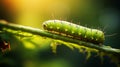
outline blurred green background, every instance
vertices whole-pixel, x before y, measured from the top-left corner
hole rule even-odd
[[[104,44],[112,47],[120,49],[119,40],[120,42],[120,30],[119,32],[120,26],[120,9],[119,4],[120,4],[119,0],[0,0],[0,18],[1,20],[5,20],[12,23],[24,25],[42,29],[42,23],[45,21],[55,19],[64,20],[78,24],[92,28],[95,28],[100,29],[104,31],[106,36],[106,40],[105,40]],[[4,53],[0,53],[0,67],[108,67],[115,67],[117,66],[113,63],[111,61],[109,57],[104,57],[104,60],[102,64],[100,58],[93,53],[91,58],[88,60],[86,60],[86,53],[79,53],[78,49],[72,50],[67,47],[63,45],[58,46],[56,55],[53,53],[51,48],[50,46],[51,40],[49,39],[45,39],[38,36],[32,37],[34,38],[17,39],[14,36],[10,35],[8,36],[6,35],[11,44],[11,51],[8,51],[3,54]],[[117,35],[107,37],[107,35],[113,35],[111,34],[115,34]]]

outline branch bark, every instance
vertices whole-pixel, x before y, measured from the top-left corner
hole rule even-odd
[[[2,30],[2,28],[12,29],[13,30],[17,30],[30,33],[36,35],[40,35],[41,36],[50,38],[60,40],[67,42],[73,43],[85,46],[91,48],[97,49],[97,50],[109,53],[113,54],[117,54],[120,55],[120,49],[112,48],[108,48],[108,47],[104,45],[100,46],[96,44],[91,43],[78,40],[77,40],[70,38],[60,35],[53,34],[40,29],[30,27],[26,26],[18,25],[17,24],[7,23],[3,21],[0,21],[0,27],[1,29],[0,30]]]

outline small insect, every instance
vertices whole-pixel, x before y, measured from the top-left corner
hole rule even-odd
[[[3,53],[6,49],[10,50],[10,43],[6,41],[0,40],[0,49]]]
[[[105,39],[104,34],[101,30],[95,29],[93,29],[85,27],[75,24],[65,21],[57,20],[47,20],[49,21],[45,21],[43,24],[43,28],[49,32],[52,33],[56,34],[61,35],[72,38],[83,41],[88,42],[90,42],[96,44],[102,44],[103,43]]]

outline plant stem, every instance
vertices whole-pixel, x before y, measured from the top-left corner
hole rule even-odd
[[[2,30],[2,28],[12,29],[13,30],[17,30],[30,33],[36,35],[40,35],[41,36],[50,38],[60,40],[67,42],[73,43],[85,46],[87,47],[96,49],[100,51],[109,53],[114,54],[119,54],[120,56],[120,49],[110,48],[106,46],[102,45],[104,46],[100,46],[96,44],[94,44],[87,42],[82,41],[70,38],[60,35],[53,34],[43,30],[39,29],[26,26],[19,25],[10,23],[5,23],[4,21],[0,21],[0,27],[1,29],[0,30]]]

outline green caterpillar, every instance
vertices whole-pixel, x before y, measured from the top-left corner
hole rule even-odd
[[[92,29],[85,27],[75,24],[65,21],[57,20],[47,20],[49,21],[45,21],[43,24],[43,28],[49,32],[56,34],[65,36],[79,40],[87,42],[90,42],[96,44],[102,44],[103,43],[105,39],[104,34],[102,31],[96,29]]]

